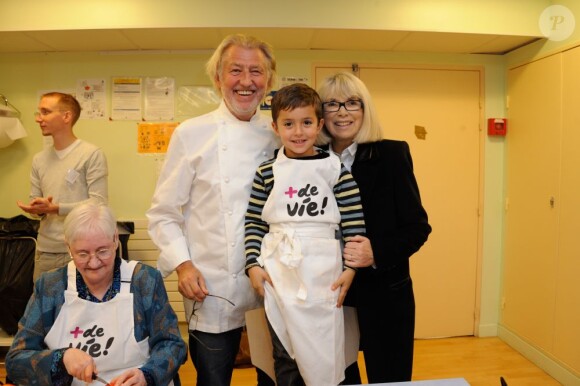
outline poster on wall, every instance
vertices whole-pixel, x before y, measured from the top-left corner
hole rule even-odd
[[[221,101],[221,97],[213,87],[209,86],[182,86],[177,89],[176,98],[176,112],[177,116],[189,118],[199,116],[214,110],[218,107]]]
[[[140,77],[117,77],[112,79],[112,107],[111,120],[135,120],[142,121],[141,106],[142,93],[141,88],[142,81]]]
[[[105,79],[80,79],[77,81],[76,92],[76,98],[81,106],[81,112],[80,119],[106,119],[106,105],[107,107],[106,98],[107,97],[106,90],[106,83]]]
[[[137,140],[138,148],[138,154],[166,154],[172,133],[177,126],[179,122],[149,123],[142,122],[138,124],[138,136]]]
[[[144,84],[145,93],[144,106],[144,121],[164,121],[173,120],[175,115],[175,82],[174,78],[166,77],[156,77],[158,78],[146,77]]]

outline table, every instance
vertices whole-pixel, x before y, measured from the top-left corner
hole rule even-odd
[[[469,386],[469,383],[463,378],[449,378],[451,379],[428,380],[413,381],[407,382],[384,383],[372,384],[378,386],[395,386],[399,385],[401,386],[405,385],[412,386]]]

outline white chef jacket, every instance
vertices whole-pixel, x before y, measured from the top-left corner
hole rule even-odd
[[[207,297],[189,326],[203,332],[218,333],[244,326],[244,312],[259,305],[259,300],[244,272],[245,263],[244,248],[244,218],[249,200],[251,186],[255,172],[260,163],[272,157],[275,149],[280,146],[271,127],[271,118],[257,112],[249,122],[241,121],[234,117],[222,101],[218,109],[205,115],[187,120],[178,126],[172,136],[163,168],[158,180],[151,207],[147,213],[150,236],[161,251],[157,266],[165,277],[179,265],[190,259],[203,275],[210,294],[221,296],[231,300],[236,306],[216,297]],[[184,298],[186,317],[190,315],[193,302]]]

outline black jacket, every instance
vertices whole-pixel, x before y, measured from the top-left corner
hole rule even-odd
[[[367,233],[372,245],[376,268],[370,267],[359,269],[349,293],[350,301],[359,306],[367,302],[373,301],[371,294],[378,296],[385,290],[409,278],[409,259],[426,241],[431,231],[427,214],[422,205],[419,190],[413,171],[413,165],[408,143],[401,141],[383,140],[378,142],[359,144],[352,168],[352,174],[360,189]]]

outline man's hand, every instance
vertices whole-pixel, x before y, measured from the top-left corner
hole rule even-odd
[[[52,195],[47,197],[39,197],[35,198],[27,205],[21,202],[22,201],[17,201],[17,204],[24,212],[35,215],[58,214],[59,206],[53,203],[53,199]]]
[[[204,278],[201,272],[195,267],[191,261],[186,261],[179,265],[176,269],[178,276],[178,290],[183,296],[189,299],[200,302],[203,301],[209,292],[207,289]]]
[[[262,267],[258,266],[254,266],[248,270],[248,275],[250,279],[251,284],[253,288],[260,296],[264,297],[265,292],[264,287],[264,282],[268,282],[269,284],[273,286],[273,284],[269,275]]]

